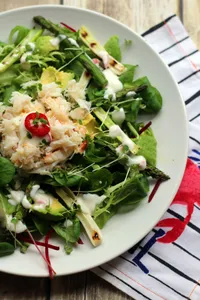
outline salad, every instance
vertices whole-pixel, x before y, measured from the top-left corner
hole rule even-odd
[[[49,244],[51,234],[59,236],[64,242],[64,250],[68,255],[78,243],[84,243],[80,237],[82,232],[86,233],[93,246],[99,246],[103,239],[101,230],[115,214],[132,210],[146,197],[149,191],[149,180],[152,178],[159,183],[170,178],[156,167],[156,153],[157,143],[151,127],[151,122],[145,124],[137,120],[138,116],[144,114],[157,114],[162,107],[162,96],[146,77],[135,79],[134,74],[138,66],[121,63],[122,55],[120,47],[130,47],[131,41],[125,40],[122,46],[117,36],[112,36],[103,47],[84,25],[77,31],[62,22],[59,26],[40,16],[35,16],[34,21],[37,26],[31,29],[21,26],[17,26],[11,30],[7,43],[0,42],[0,227],[0,256],[10,255],[18,248],[23,254],[27,251],[30,244],[34,244],[48,265],[50,276],[54,275],[49,256],[49,248],[58,251],[59,247]],[[46,250],[44,255],[39,246],[43,246]]]

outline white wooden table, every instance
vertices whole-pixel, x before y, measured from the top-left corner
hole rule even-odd
[[[179,16],[196,44],[200,48],[200,0],[106,0],[31,0],[0,0],[0,11],[3,11],[15,8],[29,5],[48,4],[56,4],[74,6],[94,10],[110,16],[127,25],[135,31],[141,33],[162,20],[175,13]],[[26,278],[0,273],[0,300],[23,300],[27,299],[32,300],[83,300],[101,300],[116,299],[114,300],[130,299],[130,298],[95,275],[88,271],[75,275],[55,278],[51,283],[49,279]]]

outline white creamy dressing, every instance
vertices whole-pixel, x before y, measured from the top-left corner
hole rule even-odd
[[[121,139],[122,144],[128,146],[131,152],[135,148],[136,144],[126,135],[118,125],[112,125],[109,130],[109,136],[113,138],[118,137],[122,138]]]
[[[62,40],[66,39],[66,36],[61,34],[59,34],[58,37],[60,40],[60,41],[64,41]]]
[[[27,228],[25,224],[24,224],[20,221],[16,222],[18,223],[14,223],[12,222],[13,216],[11,215],[6,215],[6,228],[10,231],[12,231],[18,233],[24,232]]]
[[[98,55],[102,60],[105,68],[107,68],[109,64],[110,58],[108,52],[104,50],[105,51],[100,51],[98,54]]]
[[[52,38],[50,41],[51,45],[55,47],[56,47],[60,44],[60,40],[59,37],[54,37],[56,38]]]
[[[67,218],[63,224],[67,229],[69,227],[74,224],[73,223],[71,220],[68,219]]]
[[[115,74],[109,69],[107,69],[103,71],[103,73],[106,78],[108,82],[104,95],[104,98],[107,99],[110,95],[112,96],[112,100],[115,100],[116,98],[116,92],[117,92],[123,89],[123,85],[116,74]]]
[[[28,201],[26,194],[23,198],[21,203],[22,205],[25,209],[29,209],[32,208],[32,204]]]
[[[16,206],[16,205],[21,203],[24,208],[29,209],[33,206],[31,204],[28,200],[24,192],[22,191],[17,191],[11,190],[9,195],[8,196],[8,201],[11,205]]]
[[[51,205],[54,199],[54,197],[52,195],[45,193],[46,192],[39,188],[38,189],[38,185],[34,185],[36,186],[33,186],[31,191],[30,194],[31,198],[34,200],[34,204],[33,206],[34,210],[38,210],[45,209],[46,207]]]
[[[129,91],[126,95],[127,98],[131,97],[136,95],[135,91]]]
[[[96,194],[91,194],[87,193],[89,194],[84,194],[76,197],[77,203],[79,205],[80,205],[82,212],[88,214],[92,215],[95,209],[96,205],[101,203],[106,197],[105,195],[100,196]]]
[[[119,125],[120,125],[124,122],[125,118],[125,113],[123,108],[118,109],[120,110],[114,110],[112,113],[112,118],[115,123]]]
[[[68,39],[72,45],[77,46],[75,47],[79,47],[78,43],[76,42],[77,41],[72,38],[68,38]]]
[[[46,192],[42,190],[39,185],[34,185],[31,190],[30,193],[30,197],[33,199],[34,203],[35,204],[31,204],[28,200],[27,197],[23,191],[17,191],[11,190],[9,195],[8,196],[8,202],[12,205],[16,206],[17,204],[21,203],[24,208],[29,209],[33,208],[35,210],[45,209],[46,207],[51,205],[53,201],[54,198],[53,195],[45,193]]]
[[[145,157],[138,155],[140,156],[130,156],[128,157],[128,161],[127,166],[138,165],[140,169],[144,170],[146,167],[146,161]]]
[[[40,187],[40,185],[33,185],[31,190],[30,193],[30,197],[33,198],[39,189]]]
[[[26,52],[21,56],[20,61],[21,64],[26,63],[26,60],[28,56],[32,55],[32,51],[28,51]]]
[[[51,39],[50,42],[52,46],[57,47],[60,43],[62,41],[66,38],[66,36],[61,34],[56,37]]]
[[[29,42],[28,45],[31,49],[31,51],[34,51],[35,49],[35,43],[31,42]]]
[[[8,196],[9,200],[8,198],[8,202],[12,205],[15,206],[20,203],[21,203],[22,200],[24,196],[24,192],[22,191],[17,191],[11,190],[9,195]]]

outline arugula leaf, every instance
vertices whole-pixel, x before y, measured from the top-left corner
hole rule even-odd
[[[121,52],[119,44],[119,37],[115,35],[115,36],[110,37],[109,39],[104,46],[104,47],[109,54],[113,57],[120,62],[121,60]]]
[[[156,166],[157,148],[157,142],[151,128],[149,128],[141,134],[139,138],[135,142],[139,147],[139,149],[137,155],[141,155],[145,157],[148,164],[154,166]]]
[[[146,176],[136,173],[135,175],[125,181],[127,182],[122,182],[108,189],[108,197],[100,204],[96,208],[94,214],[94,219],[98,226],[102,228],[108,220],[122,208],[128,206],[135,207],[140,201],[142,199],[146,196],[149,190],[149,184]]]
[[[42,70],[41,71],[36,68],[33,70],[31,69],[26,71],[24,70],[23,72],[19,71],[17,77],[14,78],[13,83],[19,85],[20,85],[27,82],[35,80],[33,81],[35,81],[39,79],[40,78],[40,74]],[[11,68],[7,69],[10,70],[10,69]],[[2,74],[4,74],[3,72]]]
[[[125,68],[126,66],[126,70],[121,76],[120,74],[119,79],[123,84],[126,83],[132,83],[133,81],[135,70],[137,66],[136,65],[124,64]]]
[[[137,87],[141,86],[142,85],[146,85],[147,87],[143,90],[139,92],[139,94],[142,98],[143,99],[142,103],[146,106],[145,107],[143,110],[148,113],[157,113],[162,107],[162,97],[159,91],[154,87],[151,84],[147,77],[145,77],[147,76],[140,78],[133,82],[133,85]]]
[[[69,254],[71,253],[73,249],[73,245],[77,242],[80,236],[80,222],[78,218],[77,218],[73,220],[73,224],[67,227],[67,228],[61,223],[60,223],[53,225],[52,226],[55,231],[59,236],[65,240],[65,244],[64,248],[67,254]]]
[[[15,168],[11,161],[3,157],[0,157],[0,186],[4,186],[9,183],[10,183],[13,178],[15,174]]]

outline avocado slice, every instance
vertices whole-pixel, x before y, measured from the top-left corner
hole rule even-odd
[[[44,208],[36,203],[34,200],[35,204],[32,205],[32,212],[37,215],[41,218],[48,220],[57,221],[65,218],[66,212],[67,214],[67,210],[59,201],[59,200],[52,195],[48,193],[45,193],[51,200],[49,205]]]

